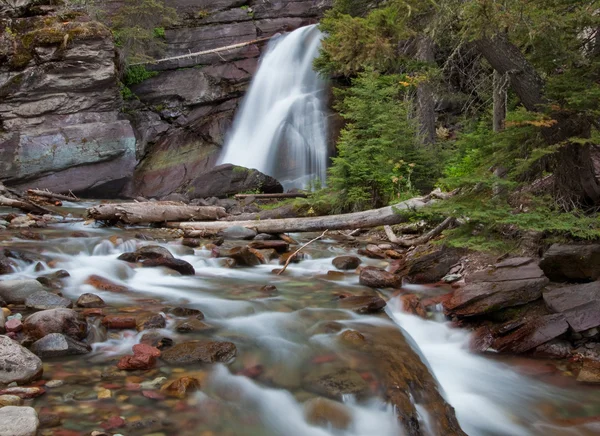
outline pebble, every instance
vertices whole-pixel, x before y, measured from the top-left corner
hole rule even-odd
[[[140,388],[143,390],[148,390],[157,389],[164,384],[167,379],[166,377],[158,377],[153,380],[140,383]]]
[[[6,394],[8,395],[0,395],[0,407],[5,406],[21,406],[23,403],[23,399],[18,396],[14,395],[10,395]]]
[[[99,391],[97,397],[99,399],[107,399],[112,398],[112,391],[108,389],[103,389]]]
[[[23,325],[20,319],[17,319],[13,318],[8,320],[5,323],[5,328],[7,332],[19,332],[23,329]]]
[[[64,380],[49,380],[45,385],[46,387],[51,388],[56,388],[64,385]]]

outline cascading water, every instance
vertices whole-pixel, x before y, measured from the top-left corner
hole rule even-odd
[[[230,163],[259,170],[278,179],[286,189],[304,187],[313,179],[325,180],[327,164],[327,115],[325,109],[327,82],[313,70],[312,65],[320,47],[321,33],[316,26],[307,26],[271,41],[254,79],[238,113],[220,159],[219,163]]]

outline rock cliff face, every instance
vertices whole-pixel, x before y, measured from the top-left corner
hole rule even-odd
[[[119,195],[156,197],[179,191],[197,176],[213,167],[237,106],[255,71],[264,42],[224,52],[162,63],[151,67],[159,74],[132,88],[138,99],[123,102],[119,90],[115,49],[109,29],[81,14],[57,10],[50,1],[6,0],[0,10],[3,31],[0,40],[0,180],[11,186],[47,188],[57,192],[71,191],[89,196],[110,197]],[[270,1],[258,0],[166,0],[166,4],[177,9],[181,24],[165,32],[166,57],[198,52],[267,37],[316,22],[333,0]],[[109,12],[118,9],[120,1],[102,2]]]
[[[266,44],[258,43],[229,51],[167,62],[153,67],[159,74],[132,89],[141,101],[135,107],[136,114],[133,123],[138,141],[138,155],[141,159],[134,178],[125,191],[127,196],[161,196],[180,190],[196,177],[214,166],[235,111],[258,65],[258,59]],[[219,0],[173,0],[168,2],[184,19],[182,26],[166,31],[167,57],[204,51],[267,37],[316,22],[326,9],[331,6],[332,0],[269,1]]]
[[[0,40],[0,180],[17,187],[41,187],[60,192],[70,190],[91,195],[110,196],[118,194],[130,176],[135,166],[135,136],[129,121],[121,116],[122,103],[115,68],[115,50],[110,32],[107,28],[78,14],[46,15],[52,8],[43,9],[25,9],[25,14],[38,13],[42,15],[2,20],[3,33]]]

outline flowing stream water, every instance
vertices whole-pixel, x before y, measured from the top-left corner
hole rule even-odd
[[[350,365],[362,374],[369,373],[369,364],[351,359],[338,344],[339,331],[329,329],[332,322],[356,330],[390,328],[400,329],[437,379],[441,393],[455,409],[460,424],[468,435],[598,435],[598,426],[586,418],[600,416],[600,392],[590,387],[577,385],[558,371],[546,371],[547,362],[526,359],[502,361],[468,352],[469,333],[451,327],[442,319],[425,320],[402,312],[395,296],[388,294],[387,317],[357,314],[331,303],[342,293],[357,295],[373,291],[358,284],[358,276],[352,272],[329,274],[334,256],[357,253],[331,240],[316,242],[307,249],[307,259],[291,265],[283,277],[271,274],[278,262],[247,268],[228,268],[224,258],[213,258],[209,249],[184,247],[179,241],[142,241],[143,230],[100,229],[76,224],[54,225],[44,231],[45,241],[27,241],[10,237],[2,242],[5,247],[18,249],[40,259],[40,266],[20,261],[17,271],[2,279],[29,278],[63,269],[71,273],[61,293],[74,300],[85,291],[100,295],[109,306],[104,311],[134,314],[159,311],[168,304],[203,310],[206,323],[214,327],[212,331],[182,334],[173,329],[178,319],[167,314],[168,324],[159,333],[178,342],[193,339],[225,340],[235,342],[239,353],[231,364],[179,366],[160,365],[154,370],[124,374],[114,366],[121,356],[129,354],[144,332],[103,330],[98,321],[90,323],[89,341],[94,343],[92,354],[44,360],[44,380],[63,380],[63,386],[48,388],[44,395],[32,401],[35,408],[61,414],[64,429],[82,435],[99,429],[112,418],[120,416],[128,426],[108,432],[129,435],[308,435],[381,436],[402,434],[394,410],[376,395],[361,399],[346,395],[342,399],[352,422],[344,429],[309,424],[304,414],[305,403],[316,396],[303,383],[308,375]],[[120,253],[134,250],[141,245],[158,243],[196,267],[196,276],[181,276],[165,268],[140,268],[117,259]],[[185,399],[168,398],[141,384],[163,376],[169,379],[185,375],[201,380],[201,390]],[[128,288],[126,293],[104,292],[85,283],[91,274],[103,277]],[[259,289],[268,283],[278,288],[276,295],[266,296]],[[426,293],[443,291],[417,286],[404,291]],[[385,262],[362,257],[363,265],[385,266]],[[99,390],[110,389],[112,397],[98,400]]]
[[[314,71],[312,65],[320,46],[321,34],[316,26],[307,26],[271,41],[239,110],[219,161],[256,169],[279,180],[286,189],[303,188],[313,179],[325,180],[328,154],[327,141],[327,115],[326,110],[327,82]]]

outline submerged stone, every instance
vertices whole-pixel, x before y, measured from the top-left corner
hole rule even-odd
[[[31,351],[42,358],[51,357],[60,357],[70,355],[76,355],[89,353],[91,351],[91,347],[84,343],[75,340],[69,337],[59,333],[52,333],[40,339],[32,344]]]
[[[236,356],[237,352],[235,344],[228,342],[221,342],[212,341],[208,342],[187,342],[175,345],[163,352],[162,359],[170,364],[177,365],[183,365],[197,363],[207,363],[228,362]]]
[[[355,256],[338,256],[332,260],[332,264],[338,269],[343,270],[353,270],[357,268],[361,263],[361,259]]]

